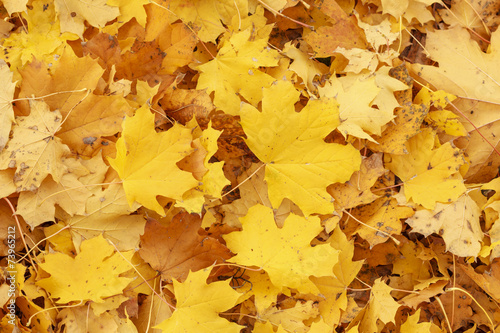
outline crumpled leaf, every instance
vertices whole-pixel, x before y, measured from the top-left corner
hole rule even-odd
[[[405,219],[413,215],[413,209],[405,206],[398,206],[396,199],[392,198],[382,197],[369,204],[354,209],[352,212],[358,219],[362,221],[365,225],[359,225],[356,229],[356,231],[360,237],[366,240],[370,244],[370,248],[378,244],[383,243],[389,239],[390,235],[396,234],[397,235],[401,233],[402,227],[401,219]]]
[[[335,205],[340,208],[346,209],[355,207],[359,205],[369,204],[379,197],[369,189],[374,185],[378,178],[384,174],[385,170],[383,166],[382,156],[379,152],[368,157],[363,159],[361,165],[360,170],[353,173],[350,180],[344,184],[334,184],[328,187],[328,191],[335,200]]]

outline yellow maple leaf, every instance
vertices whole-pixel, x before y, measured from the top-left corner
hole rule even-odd
[[[319,310],[316,302],[309,300],[304,302],[296,302],[293,307],[283,308],[283,304],[271,306],[260,314],[259,312],[259,317],[283,328],[283,332],[305,332],[310,330],[308,328],[303,321],[317,317],[319,314]]]
[[[252,271],[246,270],[245,275],[251,283],[251,285],[247,284],[238,289],[245,292],[245,297],[251,297],[253,294],[255,301],[255,307],[258,313],[262,313],[265,309],[271,306],[272,304],[277,302],[277,297],[279,293],[283,292],[283,288],[279,288],[272,284],[268,274],[264,271]]]
[[[336,206],[345,209],[352,208],[361,205],[368,204],[378,198],[380,196],[371,192],[371,188],[375,183],[379,177],[385,173],[382,160],[382,154],[376,153],[368,157],[363,159],[360,169],[353,174],[348,182],[335,184],[328,187],[328,191],[336,201]]]
[[[500,42],[500,32],[494,32],[491,36],[491,52],[485,54],[476,42],[470,38],[470,34],[466,29],[459,27],[454,27],[450,29],[429,32],[426,39],[426,50],[430,53],[430,57],[439,63],[439,67],[413,64],[413,69],[420,73],[421,77],[432,82],[433,86],[456,95],[499,103],[500,99],[500,88],[498,84],[500,77],[500,70],[497,65],[499,57],[498,46]]]
[[[169,10],[174,13],[186,23],[192,23],[197,31],[198,30],[197,36],[204,42],[213,41],[222,33],[226,31],[222,23],[230,24],[232,18],[236,15],[242,18],[248,13],[248,5],[247,1],[241,0],[196,0],[192,1],[176,0],[169,0]]]
[[[128,0],[107,0],[106,4],[110,6],[117,7],[119,8],[120,14],[117,20],[123,24],[128,22],[134,17],[141,26],[145,27],[146,23],[147,15],[144,6],[152,2],[145,0],[136,0],[132,1]]]
[[[159,215],[164,215],[164,210],[155,197],[159,195],[181,201],[184,192],[195,187],[198,183],[191,173],[180,170],[175,163],[192,152],[191,143],[192,139],[190,129],[177,124],[166,132],[156,133],[154,126],[154,115],[150,112],[148,107],[144,106],[137,110],[134,117],[127,117],[123,124],[123,130],[121,138],[116,142],[117,154],[115,159],[109,159],[110,164],[118,173],[122,180],[129,205],[136,201],[147,208],[155,210]]]
[[[400,220],[412,216],[414,212],[412,208],[398,205],[396,199],[392,198],[382,197],[367,205],[358,207],[353,210],[353,214],[359,218],[365,225],[359,225],[356,229],[357,234],[364,239],[370,244],[370,248],[378,244],[383,243],[389,239],[390,235],[394,234],[399,235],[402,229],[402,224]]]
[[[128,203],[122,184],[112,184],[107,188],[97,192],[85,202],[85,209],[83,213],[65,219],[66,224],[71,226],[70,230],[75,239],[96,237],[100,233],[105,233],[107,238],[112,240],[120,250],[129,250],[137,247],[139,241],[139,237],[144,231],[145,219],[140,215],[129,215],[137,209],[140,205],[134,204],[131,208]]]
[[[311,216],[308,220],[295,214],[290,214],[284,223],[283,228],[279,229],[276,225],[272,209],[261,205],[256,205],[249,209],[248,213],[244,218],[240,219],[243,231],[235,232],[223,236],[229,249],[237,255],[228,261],[250,266],[259,266],[267,272],[272,283],[276,286],[293,288],[305,293],[318,290],[309,279],[310,276],[333,276],[332,267],[338,260],[338,251],[328,244],[324,244],[311,247],[310,243],[322,229],[319,218]]]
[[[249,102],[255,105],[262,99],[262,87],[269,87],[274,80],[274,78],[267,74],[260,71],[259,67],[277,66],[279,53],[277,51],[268,49],[267,44],[267,38],[263,38],[251,40],[251,30],[249,29],[236,33],[230,37],[230,39],[224,42],[215,59],[196,67],[201,73],[198,82],[197,89],[207,89],[207,92],[215,91],[214,104],[220,109],[226,113],[234,115],[239,114],[241,100],[239,94]]]
[[[55,0],[54,2],[56,11],[61,24],[61,32],[71,32],[83,39],[82,35],[84,30],[84,23],[85,21],[92,26],[99,28],[101,28],[105,26],[107,22],[114,20],[120,13],[119,7],[113,7],[106,4],[107,0],[89,0],[84,2],[77,0]]]
[[[43,180],[50,174],[55,181],[59,182],[66,168],[60,163],[61,158],[65,155],[70,153],[68,147],[62,143],[60,139],[54,136],[61,126],[62,117],[58,110],[51,112],[46,104],[41,101],[30,101],[31,109],[31,115],[24,117],[16,117],[17,124],[13,126],[12,133],[12,137],[5,148],[0,155],[0,169],[12,168],[16,168],[16,173],[14,178],[14,182],[18,188],[18,191],[34,190],[39,187]]]
[[[87,200],[92,194],[89,189],[84,186],[73,173],[65,173],[58,182],[53,181],[50,177],[44,180],[39,188],[36,192],[26,191],[20,193],[17,211],[25,220],[29,225],[33,228],[47,221],[53,221],[55,217],[56,204],[67,213],[72,216],[76,214],[84,214],[85,210],[85,204]]]
[[[319,301],[319,309],[324,321],[329,325],[332,326],[339,322],[341,314],[341,310],[346,311],[348,301],[347,288],[355,278],[363,265],[363,261],[352,261],[354,253],[354,241],[348,241],[346,236],[339,227],[336,227],[328,241],[335,248],[339,250],[339,261],[334,265],[333,270],[334,276],[320,277],[311,277],[312,282],[316,285],[321,293],[326,299]]]
[[[44,60],[48,63],[52,62],[55,54],[61,54],[63,46],[66,45],[66,40],[72,40],[77,39],[76,35],[69,33],[61,33],[59,22],[56,18],[56,14],[52,3],[47,3],[41,0],[31,2],[32,8],[22,15],[27,22],[28,31],[23,30],[18,33],[13,33],[7,38],[3,40],[3,44],[4,52],[1,53],[0,57],[10,63],[11,69],[14,73],[16,80],[20,77],[16,71],[34,58]]]
[[[398,105],[393,95],[394,91],[406,88],[406,86],[386,74],[387,70],[382,70],[374,76],[364,74],[356,75],[352,74],[341,78],[332,78],[323,87],[319,89],[321,96],[336,98],[339,104],[339,115],[341,122],[337,129],[345,136],[350,135],[374,142],[376,142],[369,134],[381,135],[382,127],[394,118],[393,110]],[[363,90],[363,94],[358,93]],[[376,109],[373,105],[377,105]]]
[[[188,276],[182,284],[176,280],[173,281],[173,286],[176,298],[176,308],[171,317],[162,322],[154,328],[163,330],[161,332],[176,333],[192,332],[209,333],[215,332],[230,333],[239,333],[243,327],[219,317],[219,313],[229,309],[235,305],[241,295],[229,286],[230,281],[223,281],[207,284],[206,281],[211,269],[205,269],[195,272],[189,272]]]
[[[426,208],[433,209],[437,202],[450,202],[454,201],[464,193],[465,189],[461,176],[457,174],[461,165],[465,163],[464,157],[457,148],[453,148],[450,143],[446,143],[435,150],[435,134],[433,130],[429,128],[425,128],[418,134],[412,138],[407,143],[408,151],[408,155],[390,155],[386,163],[386,167],[395,173],[404,183],[404,192],[407,200],[412,199],[415,203],[420,204]]]
[[[443,110],[448,104],[456,99],[456,96],[447,92],[440,90],[434,92],[427,89],[421,89],[414,100],[414,104],[425,104],[428,108],[432,105],[439,109],[438,111],[430,111],[425,120],[435,125],[439,129],[450,135],[459,136],[463,136],[467,135],[467,131],[461,121],[460,117],[448,110]]]
[[[65,303],[91,300],[98,303],[104,302],[103,298],[122,293],[123,289],[129,284],[132,279],[130,278],[119,277],[119,275],[131,269],[129,264],[119,253],[114,253],[114,247],[105,240],[102,235],[85,241],[81,244],[81,252],[74,258],[62,253],[46,254],[44,263],[39,264],[42,269],[52,275],[35,283],[50,293],[52,297],[60,299],[56,303]],[[121,253],[126,259],[130,261],[135,251]]]
[[[0,151],[2,151],[6,144],[9,139],[9,134],[11,130],[12,124],[15,120],[13,107],[11,101],[13,98],[16,84],[12,82],[13,74],[10,70],[8,65],[2,60],[0,62],[0,77],[2,81],[0,87]]]
[[[377,332],[376,325],[377,319],[381,320],[384,323],[394,322],[396,313],[400,306],[393,298],[390,293],[393,289],[390,287],[379,278],[374,283],[371,290],[371,297],[362,321],[361,323],[360,332]]]
[[[479,219],[481,212],[476,203],[468,195],[464,195],[450,204],[437,204],[434,210],[420,210],[416,212],[414,216],[406,221],[412,227],[414,232],[420,233],[426,236],[436,233],[442,236],[446,244],[446,249],[458,256],[472,256],[476,257],[481,249],[481,242],[483,238],[483,233],[481,228]]]
[[[419,309],[412,315],[408,316],[408,317],[405,323],[401,325],[401,329],[400,332],[403,333],[425,333],[432,332],[431,328],[437,331],[438,327],[434,324],[431,322],[426,322],[418,323],[420,316],[421,309]]]
[[[338,107],[334,99],[310,100],[306,107],[299,113],[295,112],[294,103],[298,101],[299,95],[290,82],[280,81],[264,91],[262,112],[247,104],[243,105],[241,112],[241,124],[248,138],[246,142],[250,149],[262,162],[266,163],[266,172],[265,179],[269,187],[269,197],[273,207],[278,208],[284,198],[288,198],[298,205],[307,216],[313,213],[325,214],[333,212],[333,203],[330,196],[326,190],[327,185],[337,182],[344,182],[349,179],[354,171],[359,170],[361,159],[359,152],[350,145],[328,144],[322,140],[338,125]]]
[[[210,122],[206,130],[202,131],[194,118],[187,127],[194,127],[193,132],[193,138],[198,140],[205,153],[199,166],[203,168],[201,181],[200,185],[184,194],[182,201],[177,201],[177,206],[185,208],[188,212],[201,214],[203,206],[205,196],[213,198],[221,198],[221,193],[223,188],[231,183],[224,176],[223,168],[224,162],[208,163],[218,149],[217,141],[223,131],[214,130]],[[195,152],[201,151],[201,149]]]
[[[463,111],[467,110],[468,121],[462,121],[463,126],[469,133],[465,150],[470,160],[470,168],[464,176],[471,182],[488,182],[498,171],[498,156],[490,145],[498,146],[500,139],[498,132],[500,126],[497,108],[500,101],[500,71],[498,65],[500,54],[498,50],[500,43],[500,32],[496,31],[491,34],[491,43],[487,52],[483,52],[480,45],[471,38],[469,31],[462,27],[456,26],[447,30],[430,32],[426,39],[426,46],[431,58],[439,63],[439,67],[413,64],[412,69],[438,89],[442,89],[459,97],[463,96],[470,100],[478,100],[465,103],[463,99],[453,104]],[[483,100],[487,103],[477,103]]]

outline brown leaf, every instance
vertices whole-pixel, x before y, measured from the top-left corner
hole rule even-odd
[[[230,257],[230,252],[226,247],[213,238],[201,236],[198,232],[200,228],[202,220],[196,215],[183,212],[176,215],[172,220],[167,227],[162,226],[159,222],[151,218],[147,221],[144,234],[141,238],[141,248],[139,252],[140,256],[156,270],[160,272],[163,278],[169,281],[173,279],[179,280],[183,280],[190,271],[196,271],[209,266],[219,261],[222,261]]]

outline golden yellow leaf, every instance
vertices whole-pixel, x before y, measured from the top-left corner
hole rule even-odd
[[[241,0],[196,0],[187,2],[182,0],[171,0],[169,3],[169,10],[175,13],[177,17],[181,19],[185,22],[191,23],[198,32],[198,36],[203,42],[214,41],[222,33],[226,31],[222,23],[230,23],[232,18],[237,15],[241,18],[246,17],[248,10],[248,6],[247,1]]]
[[[360,332],[371,332],[376,325],[377,319],[385,323],[394,322],[396,313],[400,306],[393,298],[390,293],[393,288],[390,287],[380,279],[375,280],[374,284],[371,289],[370,300],[362,321],[360,328]]]
[[[267,320],[275,325],[279,325],[283,328],[285,332],[291,332],[304,333],[309,331],[309,328],[303,323],[308,319],[317,317],[319,313],[318,305],[311,300],[303,302],[298,302],[292,307],[283,309],[283,308],[275,306],[270,307],[261,313],[259,314],[260,318]]]
[[[298,205],[303,212],[307,216],[313,213],[327,214],[333,211],[333,204],[330,196],[326,191],[326,187],[332,183],[348,181],[354,171],[358,170],[361,162],[360,154],[350,145],[328,144],[322,140],[339,124],[337,103],[332,99],[310,100],[306,107],[299,113],[295,112],[294,104],[298,99],[298,93],[288,81],[281,81],[268,89],[264,89],[263,108],[262,112],[247,104],[242,107],[241,114],[241,124],[248,138],[246,142],[250,149],[262,162],[266,163],[266,179],[269,189],[269,198],[274,208],[278,208],[284,198],[288,198]]]
[[[229,249],[238,255],[228,260],[243,265],[260,267],[267,272],[272,283],[277,287],[286,287],[293,288],[305,293],[318,290],[309,279],[310,275],[319,276],[333,276],[332,267],[337,262],[339,251],[327,244],[323,244],[311,247],[310,242],[322,229],[318,218],[311,216],[307,221],[302,217],[291,213],[285,221],[283,228],[278,229],[271,209],[261,205],[256,205],[249,209],[248,213],[241,221],[243,231],[235,232],[223,236]],[[266,230],[265,234],[261,230]]]
[[[336,227],[329,241],[332,246],[340,251],[338,262],[334,265],[333,270],[334,276],[324,277],[311,277],[311,279],[325,298],[319,302],[319,308],[322,318],[328,325],[332,326],[339,322],[341,315],[341,310],[344,311],[347,309],[348,298],[346,289],[353,281],[363,265],[363,261],[353,261],[354,247],[354,242],[348,240],[339,227]]]
[[[271,76],[260,71],[259,67],[277,66],[278,62],[278,53],[267,48],[267,38],[258,39],[254,40],[250,39],[252,30],[248,29],[247,30],[233,34],[229,40],[225,41],[214,59],[196,68],[201,72],[196,89],[207,89],[207,92],[215,91],[214,103],[218,109],[232,115],[239,115],[241,99],[238,95],[240,95],[255,106],[262,98],[262,88],[268,88],[274,80]]]
[[[64,303],[84,301],[90,300],[99,303],[104,302],[103,297],[107,297],[122,293],[123,289],[127,286],[132,279],[119,277],[120,274],[131,269],[129,263],[119,254],[114,252],[114,247],[111,245],[101,236],[84,241],[81,246],[81,252],[74,258],[61,253],[54,253],[45,255],[45,262],[40,264],[41,268],[52,276],[40,280],[36,284],[50,293],[53,298],[58,298],[57,303]],[[135,251],[123,252],[122,255],[130,261],[134,252]]]
[[[450,143],[446,143],[435,150],[435,134],[433,130],[429,128],[425,128],[418,134],[409,140],[407,144],[408,148],[408,155],[389,155],[386,162],[386,167],[395,173],[404,183],[404,192],[407,199],[423,206],[428,209],[433,209],[437,202],[453,202],[466,190],[463,181],[458,173],[460,167],[465,161],[463,156],[457,148],[453,148]]]
[[[166,333],[196,332],[205,333],[217,332],[228,333],[239,333],[243,326],[230,322],[218,316],[218,314],[233,307],[241,295],[229,286],[229,281],[223,281],[207,284],[206,281],[211,269],[204,269],[196,272],[190,272],[186,280],[182,284],[174,279],[173,284],[176,300],[176,308],[171,317],[154,327],[161,330]]]
[[[13,74],[10,70],[8,65],[2,60],[0,62],[0,77],[2,81],[0,88],[0,152],[2,151],[6,144],[9,138],[9,134],[11,130],[12,125],[15,119],[11,100],[13,99],[16,84],[12,82]]]
[[[109,159],[110,164],[118,173],[122,180],[129,205],[131,205],[136,201],[147,208],[155,210],[159,215],[164,215],[164,210],[155,197],[159,195],[178,200],[182,199],[183,193],[199,184],[191,174],[181,170],[175,164],[192,151],[191,145],[192,137],[189,129],[176,123],[168,132],[156,133],[154,126],[154,116],[145,105],[137,110],[134,117],[127,117],[123,124],[122,136],[117,142],[117,155],[115,159]]]
[[[16,81],[19,77],[17,71],[28,62],[32,61],[34,57],[40,61],[43,60],[50,64],[54,59],[54,55],[60,55],[65,44],[66,40],[72,40],[77,39],[76,35],[69,33],[61,33],[60,25],[55,12],[53,3],[48,3],[41,0],[36,0],[31,3],[32,8],[21,14],[27,22],[28,31],[23,30],[19,33],[11,34],[10,37],[3,40],[3,44],[4,50],[0,56],[2,58],[11,64],[11,69],[14,73]]]
[[[84,29],[84,23],[85,21],[92,26],[99,28],[104,27],[106,23],[115,19],[120,13],[119,8],[107,5],[107,0],[89,0],[84,2],[77,0],[55,0],[54,2],[56,11],[61,24],[61,31],[64,32],[68,31],[78,35],[81,39]]]
[[[426,322],[418,323],[420,316],[421,309],[419,309],[412,315],[408,316],[408,317],[405,323],[401,325],[401,329],[400,332],[403,333],[427,333],[431,332],[431,326],[435,326],[435,330],[439,328],[430,322]]]

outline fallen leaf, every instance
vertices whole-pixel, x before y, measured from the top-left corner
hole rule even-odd
[[[243,230],[238,232],[233,232],[223,237],[231,251],[238,254],[227,261],[244,265],[260,267],[268,273],[271,281],[275,286],[293,288],[305,293],[317,290],[313,283],[309,280],[309,276],[333,276],[332,267],[338,260],[338,251],[328,244],[324,244],[311,247],[310,242],[322,229],[319,219],[311,216],[307,222],[303,217],[292,214],[286,219],[283,228],[278,229],[271,209],[261,205],[256,205],[249,209],[248,214],[240,220]],[[268,230],[263,234],[261,230]]]
[[[247,104],[243,106],[241,112],[242,126],[248,138],[246,142],[250,149],[262,162],[266,163],[266,179],[269,189],[269,198],[274,208],[278,208],[284,198],[288,198],[300,207],[306,216],[314,212],[326,214],[334,210],[330,195],[326,191],[326,187],[332,183],[348,181],[354,171],[358,170],[361,160],[359,155],[351,145],[327,144],[322,140],[339,122],[337,117],[338,111],[337,103],[332,99],[311,100],[301,112],[296,113],[293,106],[298,99],[298,93],[289,82],[283,81],[264,91],[263,108],[262,112]]]

